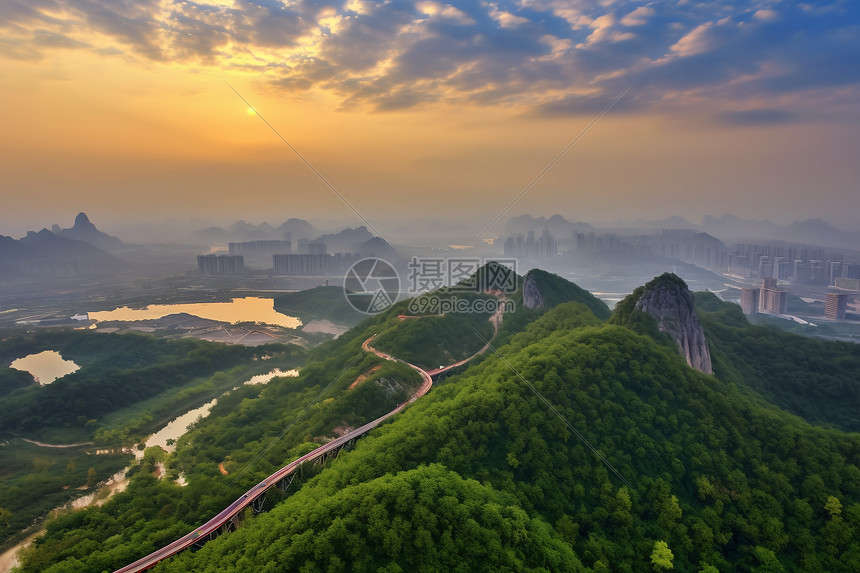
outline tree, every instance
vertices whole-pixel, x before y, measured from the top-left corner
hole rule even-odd
[[[835,517],[842,513],[842,505],[839,499],[833,496],[828,496],[827,500],[823,508],[829,513],[831,517]]]
[[[0,522],[8,526],[8,520],[12,517],[13,513],[10,511],[0,506]]]
[[[759,562],[759,566],[753,570],[764,573],[776,573],[785,571],[776,555],[771,550],[761,546],[756,546],[753,551],[754,554]]]
[[[94,486],[97,482],[97,474],[95,468],[91,467],[88,469],[87,476],[86,487],[90,488]]]
[[[651,563],[656,571],[673,569],[673,565],[672,561],[674,556],[668,545],[665,541],[660,540],[655,542],[651,557]]]

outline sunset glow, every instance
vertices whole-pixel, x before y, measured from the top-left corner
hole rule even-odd
[[[547,0],[478,4],[352,2],[321,7],[308,3],[155,0],[125,4],[48,0],[7,2],[3,10],[0,73],[6,79],[0,102],[7,113],[1,143],[5,210],[0,221],[17,234],[45,221],[46,204],[57,222],[82,208],[93,215],[166,217],[189,213],[202,217],[258,220],[315,215],[328,210],[347,221],[354,217],[261,120],[255,109],[361,210],[375,216],[439,216],[452,212],[480,219],[488,202],[510,200],[627,86],[634,86],[528,194],[517,211],[609,220],[669,211],[695,220],[706,214],[718,215],[741,203],[746,216],[786,220],[818,216],[857,226],[845,207],[856,198],[857,164],[857,8],[845,2],[796,5],[750,2],[692,7],[615,2],[603,6]],[[252,106],[233,94],[224,79]]]

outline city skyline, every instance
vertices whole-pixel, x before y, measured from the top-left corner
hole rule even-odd
[[[56,223],[67,227],[76,212],[85,211],[107,229],[148,219],[282,221],[289,217],[325,217],[360,225],[365,223],[280,140],[275,130],[296,148],[366,220],[373,221],[449,216],[471,221],[479,232],[579,135],[583,136],[515,205],[508,214],[562,215],[584,221],[683,216],[692,222],[726,213],[783,223],[817,217],[855,231],[858,127],[858,8],[847,2],[797,4],[755,2],[692,6],[622,2],[595,4],[546,0],[492,3],[350,2],[319,6],[304,2],[139,2],[129,5],[78,0],[4,3],[0,71],[5,80],[0,100],[7,111],[0,164],[4,175],[0,234],[15,235]]]

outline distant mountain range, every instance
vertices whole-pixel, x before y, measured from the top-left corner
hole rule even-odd
[[[583,233],[592,232],[596,230],[594,226],[585,222],[572,222],[560,215],[556,214],[548,218],[544,217],[535,217],[528,214],[514,217],[508,221],[504,228],[506,234],[534,232],[538,234],[545,228],[557,238],[567,238],[576,233]]]
[[[813,218],[801,221],[797,221],[785,226],[780,226],[767,220],[761,221],[745,221],[731,215],[724,215],[720,219],[704,218],[702,226],[712,234],[726,235],[733,234],[740,239],[749,238],[771,238],[791,242],[807,243],[824,246],[844,247],[849,246],[856,249],[860,240],[860,233],[844,231],[819,218]]]
[[[81,212],[76,217],[73,227],[66,229],[61,229],[56,224],[51,231],[58,236],[86,242],[107,252],[119,250],[125,247],[124,243],[118,238],[98,230],[95,225],[91,222],[85,213]]]
[[[214,226],[192,231],[190,235],[193,240],[209,244],[235,242],[244,242],[262,240],[284,240],[287,232],[295,245],[299,239],[315,239],[323,233],[304,219],[290,218],[279,226],[274,227],[265,222],[257,225],[240,220],[226,229],[221,227]]]
[[[264,240],[284,240],[288,233],[292,243],[293,252],[297,252],[299,240],[320,241],[326,243],[328,253],[359,253],[366,256],[391,256],[395,250],[385,240],[374,236],[366,227],[348,228],[332,233],[325,233],[304,219],[290,218],[278,227],[274,227],[266,222],[256,225],[241,220],[227,228],[209,227],[191,232],[192,240],[213,244],[225,244],[229,242],[242,242]]]
[[[679,216],[656,220],[637,219],[632,221],[619,221],[599,228],[584,222],[572,222],[557,214],[549,218],[526,215],[512,217],[505,226],[505,233],[525,233],[529,231],[540,233],[545,227],[561,241],[570,237],[572,233],[638,231],[656,229],[687,229],[701,231],[729,243],[759,240],[780,241],[814,245],[857,249],[860,245],[860,233],[844,231],[819,218],[812,218],[782,226],[768,220],[743,219],[731,214],[725,214],[718,218],[708,215],[704,217],[701,224],[692,223]]]
[[[339,252],[343,253],[350,252],[348,253],[358,252],[361,245],[374,238],[364,225],[354,229],[348,228],[336,233],[322,235],[317,240],[325,242],[330,253]]]
[[[68,235],[86,236],[105,245],[122,245],[121,241],[99,231],[90,223],[85,214],[81,213],[76,220],[76,226],[57,233],[44,229],[38,232],[31,231],[24,237],[18,240],[0,234],[0,271],[10,275],[29,275],[72,276],[90,273],[99,273],[120,270],[127,266],[122,261],[90,242],[69,237]]]
[[[798,221],[782,226],[767,220],[745,220],[729,213],[717,218],[705,215],[700,226],[692,226],[726,241],[773,240],[814,245],[857,249],[860,244],[860,233],[844,231],[819,218],[814,218]]]

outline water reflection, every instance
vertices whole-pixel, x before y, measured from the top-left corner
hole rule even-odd
[[[217,403],[217,399],[214,399],[200,407],[189,411],[177,417],[160,430],[149,437],[145,443],[146,447],[158,446],[167,452],[172,452],[176,449],[172,442],[168,445],[169,440],[175,440],[187,432],[189,426],[201,418],[205,418],[209,413],[212,407]],[[143,457],[143,451],[136,451],[135,454],[139,459]]]
[[[217,403],[215,399],[174,419],[163,428],[149,437],[145,443],[146,447],[158,445],[166,451],[171,452],[175,450],[175,445],[167,446],[167,440],[171,439],[175,440],[187,432],[188,426],[200,418],[206,417],[213,406]],[[108,499],[110,495],[124,491],[128,485],[128,480],[125,475],[130,468],[125,468],[111,477],[101,489],[72,501],[59,509],[80,509],[89,506],[94,503],[99,505]],[[19,564],[15,556],[17,552],[31,543],[44,530],[40,530],[27,538],[14,547],[0,555],[0,573],[6,573]],[[294,377],[299,375],[298,369],[294,369],[283,371],[277,368],[265,374],[255,375],[243,384],[265,384],[277,377]],[[177,484],[183,486],[187,485],[184,475],[180,474],[176,480]],[[135,450],[135,456],[141,460],[144,452]]]
[[[157,432],[151,435],[145,442],[145,447],[158,446],[168,452],[173,452],[175,448],[174,441],[187,432],[189,426],[201,418],[205,418],[209,413],[212,407],[217,403],[217,398],[200,407],[189,411],[177,417]],[[293,377],[298,376],[298,369],[283,371],[277,368],[265,374],[255,375],[245,382],[244,385],[265,384],[276,377]],[[142,451],[136,451],[135,455],[140,459],[144,456]],[[169,446],[168,440],[172,440]]]
[[[245,385],[266,384],[275,377],[297,377],[299,372],[298,369],[293,369],[285,371],[278,369],[271,370],[271,372],[254,376],[244,383]]]
[[[74,372],[80,368],[77,364],[70,360],[66,360],[56,351],[48,350],[36,354],[32,354],[14,361],[10,365],[10,367],[19,370],[29,372],[39,384],[44,385],[50,384],[57,379]]]
[[[171,314],[185,313],[207,319],[230,323],[247,322],[256,322],[281,326],[288,328],[298,328],[303,323],[297,318],[288,316],[275,311],[273,299],[256,297],[235,298],[230,303],[199,303],[160,305],[151,305],[143,309],[134,309],[127,307],[122,307],[109,311],[92,312],[88,313],[90,319],[101,321],[130,321],[158,319]]]

